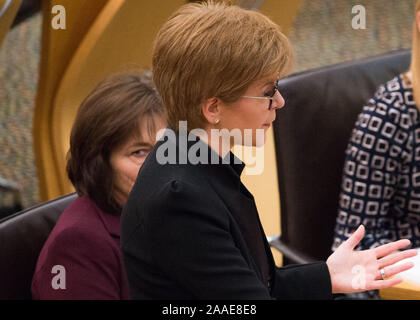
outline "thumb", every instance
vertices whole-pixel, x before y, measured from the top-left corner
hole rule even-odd
[[[356,231],[351,235],[349,239],[345,242],[348,247],[352,250],[356,247],[363,238],[365,233],[365,229],[363,225],[360,225]]]

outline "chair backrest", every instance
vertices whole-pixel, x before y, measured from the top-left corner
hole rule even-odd
[[[46,202],[29,209],[14,214],[4,219],[0,220],[0,300],[16,300],[31,299],[31,294],[30,287],[37,260],[42,247],[61,214],[65,209],[77,196],[75,193],[56,199]]]
[[[279,110],[273,126],[274,130],[281,209],[281,224],[282,240],[288,245],[316,259],[325,259],[330,255],[333,238],[346,147],[358,115],[362,108],[373,95],[380,84],[384,83],[400,73],[409,69],[410,50],[401,50],[382,55],[307,71],[289,76],[279,82],[280,91],[286,102],[285,107]]]

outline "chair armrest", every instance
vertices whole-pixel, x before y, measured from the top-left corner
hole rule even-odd
[[[294,263],[300,264],[304,264],[314,262],[317,260],[313,258],[286,244],[281,240],[281,236],[273,236],[271,237],[267,237],[268,242],[270,246],[276,249],[280,252],[286,257]]]

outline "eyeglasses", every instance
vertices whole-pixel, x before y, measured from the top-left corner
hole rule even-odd
[[[279,92],[278,87],[278,82],[276,81],[275,87],[269,90],[264,93],[264,96],[242,96],[242,98],[249,98],[256,99],[269,100],[269,103],[268,110],[270,110],[272,109],[273,101],[277,99],[277,101],[280,105],[279,97],[276,97],[276,92]]]

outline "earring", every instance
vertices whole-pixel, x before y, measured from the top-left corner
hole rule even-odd
[[[218,124],[220,121],[220,119],[216,119],[215,122],[215,124]]]

